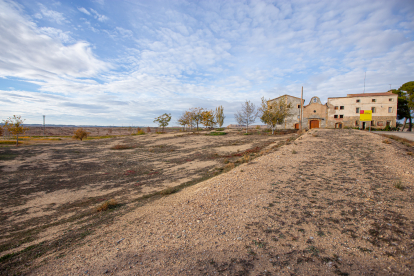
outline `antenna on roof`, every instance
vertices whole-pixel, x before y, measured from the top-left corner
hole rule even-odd
[[[365,93],[365,83],[366,75],[366,71],[365,71],[364,84],[364,89],[363,93]]]

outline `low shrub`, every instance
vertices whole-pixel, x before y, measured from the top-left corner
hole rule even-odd
[[[224,131],[224,128],[217,128],[214,130],[219,131]]]
[[[148,126],[146,131],[147,133],[151,133],[151,128]]]
[[[243,135],[252,135],[252,133],[243,133]]]
[[[121,150],[134,148],[132,146],[126,145],[116,145],[110,148],[113,150]]]
[[[82,140],[87,138],[90,133],[86,131],[82,128],[80,128],[75,131],[73,136],[72,137],[73,139],[77,139],[82,141]]]
[[[160,192],[160,194],[166,196],[164,195],[169,195],[175,193],[179,191],[179,188],[177,187],[171,187],[166,189],[165,189]]]
[[[16,141],[0,141],[0,144],[4,144],[8,145],[11,144],[15,145],[16,143]],[[22,144],[24,142],[20,142],[19,140],[18,144]]]
[[[208,134],[205,135],[216,136],[225,135],[228,133],[224,132],[219,132],[215,131],[217,132],[211,132]]]
[[[139,129],[135,135],[145,135],[146,133],[142,130],[140,128],[140,131]]]
[[[404,189],[404,185],[403,187],[401,180],[400,180],[394,183],[394,185],[395,188],[402,190]]]
[[[110,200],[105,202],[99,206],[97,207],[96,211],[98,212],[105,211],[109,209],[112,209],[118,206],[118,202],[114,199],[112,199]]]
[[[389,144],[391,144],[391,142],[387,139],[385,140],[383,140],[382,143]]]
[[[228,171],[232,169],[234,169],[235,165],[234,163],[229,163],[223,168],[227,171]]]

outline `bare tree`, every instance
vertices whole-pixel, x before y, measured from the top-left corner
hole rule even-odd
[[[241,109],[242,110],[238,110],[235,114],[235,118],[238,123],[242,125],[246,125],[246,132],[247,134],[248,126],[253,123],[254,123],[258,115],[258,111],[256,109],[255,105],[249,101],[246,100],[246,102],[242,104]]]

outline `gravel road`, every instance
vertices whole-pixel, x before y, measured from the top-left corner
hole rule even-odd
[[[414,268],[414,238],[413,171],[414,159],[395,141],[383,143],[384,138],[374,134],[355,130],[320,130],[310,130],[292,143],[223,174],[179,192],[136,208],[134,212],[118,217],[113,223],[102,228],[85,238],[83,245],[66,252],[39,258],[31,265],[40,267],[30,270],[30,275],[333,275],[412,275]]]

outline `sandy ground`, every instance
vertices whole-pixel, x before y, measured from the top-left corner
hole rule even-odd
[[[396,132],[386,131],[388,132],[382,131],[374,131],[373,133],[385,135],[391,135],[406,139],[412,141],[414,141],[414,132]]]
[[[82,245],[36,259],[29,267],[40,267],[25,271],[31,275],[334,275],[412,275],[414,268],[413,156],[395,142],[383,143],[384,138],[374,134],[353,130],[312,130],[292,143],[230,171],[179,192],[149,203],[115,219],[112,223],[104,226],[85,239]]]
[[[0,147],[0,274],[7,274],[21,270],[15,266],[21,266],[31,259],[57,250],[59,254],[93,233],[102,225],[107,225],[114,218],[130,211],[137,203],[142,204],[142,199],[153,193],[188,183],[196,183],[221,173],[229,163],[240,161],[245,154],[252,158],[259,156],[260,152],[296,136],[296,134],[273,135],[263,134],[244,135],[236,130],[232,131],[226,130],[229,134],[220,136],[204,135],[209,132],[189,133],[148,134],[137,136],[129,136],[83,141],[72,140],[30,145]],[[107,212],[97,213],[96,208],[109,199],[116,199],[120,208]],[[126,149],[114,150],[116,146],[126,146]]]

